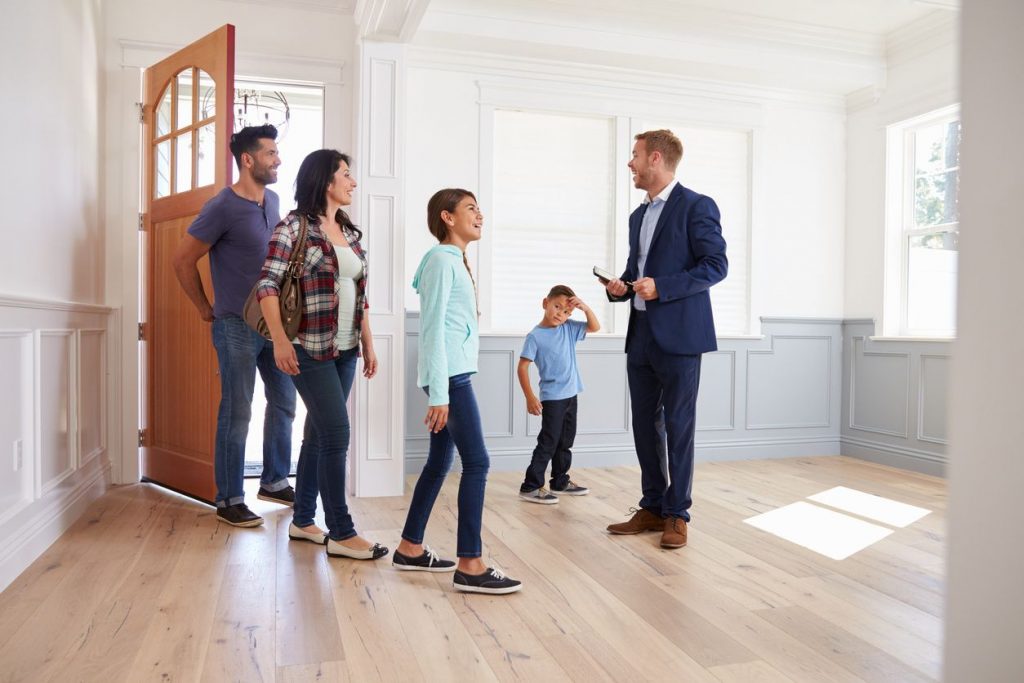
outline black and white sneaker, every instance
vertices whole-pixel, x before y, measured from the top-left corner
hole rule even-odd
[[[533,503],[542,504],[557,504],[558,500],[557,496],[553,495],[545,488],[540,488],[532,491],[520,491],[519,496],[522,500]]]
[[[216,516],[219,521],[238,527],[255,527],[263,524],[263,518],[253,513],[243,502],[238,504],[217,508]]]
[[[270,491],[262,487],[258,490],[257,497],[258,499],[283,505],[293,507],[295,498],[293,487],[291,485],[277,491]]]
[[[490,566],[483,574],[475,575],[469,574],[456,570],[453,579],[453,586],[456,591],[489,594],[507,594],[519,591],[522,587],[522,582],[505,576],[501,571]]]
[[[563,489],[558,489],[552,488],[550,492],[558,496],[564,495],[577,496],[587,495],[589,492],[589,488],[581,486],[570,480],[566,487]]]
[[[456,565],[454,561],[443,559],[432,549],[428,545],[424,545],[423,553],[417,557],[411,557],[396,551],[392,554],[394,567],[399,570],[408,571],[421,571],[437,573],[450,572],[455,570]]]

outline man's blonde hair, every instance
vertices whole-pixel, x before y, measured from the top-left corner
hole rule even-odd
[[[683,146],[681,142],[672,131],[665,129],[660,129],[636,134],[635,139],[644,141],[647,153],[660,152],[667,169],[674,172],[683,155]]]

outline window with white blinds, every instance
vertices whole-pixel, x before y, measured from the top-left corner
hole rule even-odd
[[[746,131],[689,127],[663,122],[644,122],[642,127],[636,128],[632,133],[665,128],[671,130],[683,142],[684,154],[675,177],[687,188],[712,198],[720,209],[723,234],[726,241],[729,267],[727,278],[710,289],[716,332],[720,335],[749,333],[750,316],[749,277],[750,187],[750,134]],[[634,207],[641,201],[643,194],[638,189],[634,193]]]
[[[614,230],[614,124],[613,119],[516,111],[496,110],[493,125],[493,201],[489,223],[490,273],[481,273],[481,277],[489,277],[490,296],[487,305],[491,330],[526,332],[542,318],[541,301],[554,284],[566,284],[590,305],[608,332],[612,321],[612,308],[592,274],[593,265],[612,266]]]

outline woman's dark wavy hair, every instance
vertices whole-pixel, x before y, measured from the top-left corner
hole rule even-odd
[[[321,149],[308,154],[300,165],[295,182],[295,194],[296,208],[293,213],[305,215],[311,223],[317,223],[321,215],[325,214],[327,209],[326,192],[341,163],[351,166],[351,160],[349,156],[333,149]],[[340,225],[355,232],[358,240],[362,239],[363,234],[352,222],[347,214],[339,207],[335,217]]]

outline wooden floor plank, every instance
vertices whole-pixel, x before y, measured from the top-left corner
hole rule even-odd
[[[210,508],[150,485],[116,487],[92,504],[80,520],[0,596],[0,680],[81,681],[426,681],[561,680],[594,682],[629,680],[744,681],[914,681],[940,678],[943,594],[945,589],[945,485],[942,480],[841,456],[697,464],[689,545],[681,550],[661,550],[658,533],[612,537],[604,526],[624,519],[639,497],[638,467],[577,468],[572,476],[592,491],[548,507],[525,503],[517,497],[522,472],[494,472],[489,477],[483,527],[484,559],[524,582],[524,591],[510,596],[467,595],[453,591],[451,574],[400,573],[387,558],[375,563],[326,558],[323,547],[286,540],[291,510],[254,499],[251,507],[266,519],[263,528],[239,529],[219,524]],[[844,486],[928,509],[929,515],[840,562],[745,524],[744,520],[836,486]],[[396,547],[416,477],[409,477],[404,497],[350,500],[357,527],[365,537]],[[425,539],[446,558],[456,555],[458,473],[444,482]]]

